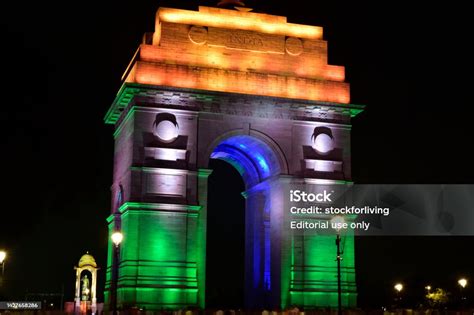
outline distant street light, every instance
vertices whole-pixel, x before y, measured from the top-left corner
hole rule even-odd
[[[395,291],[396,289],[397,295],[397,303],[400,308],[401,305],[401,292],[403,289],[403,284],[399,283],[396,283],[394,286]]]
[[[333,226],[337,226],[336,231],[337,231],[336,240],[336,248],[337,272],[338,294],[338,315],[342,315],[342,300],[341,295],[342,297],[341,280],[341,265],[342,253],[340,249],[340,243],[341,239],[340,234],[340,228],[343,223],[345,223],[344,217],[340,216],[336,216],[331,219],[331,225]]]
[[[431,289],[432,289],[431,285],[427,285],[426,287],[425,285],[425,288],[427,292],[426,296],[425,294],[425,299],[427,303],[427,305],[430,305]]]
[[[118,232],[114,232],[111,237],[112,241],[115,245],[117,247],[119,246],[123,239],[123,234],[121,232],[117,231]]]
[[[117,314],[117,303],[118,271],[119,251],[119,247],[123,239],[123,235],[120,231],[116,231],[111,235],[111,239],[114,244],[113,253],[112,269],[111,286],[111,301],[112,313],[113,315]]]
[[[403,285],[401,283],[397,283],[394,287],[397,292],[400,293],[403,289]]]
[[[458,283],[460,287],[461,303],[461,304],[463,307],[466,302],[466,297],[464,295],[464,288],[467,286],[468,282],[466,278],[462,278],[458,280]]]
[[[6,251],[0,250],[0,263],[2,266],[2,277],[3,279],[4,271],[5,259],[7,255]]]
[[[5,290],[3,288],[4,268],[5,270],[5,259],[7,255],[7,254],[4,250],[0,250],[0,261],[2,272],[1,270],[0,283],[0,289],[1,291]]]

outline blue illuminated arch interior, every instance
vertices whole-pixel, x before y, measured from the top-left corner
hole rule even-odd
[[[213,151],[210,157],[213,159],[221,159],[231,164],[240,174],[244,180],[247,188],[259,183],[270,177],[280,173],[281,172],[279,161],[273,150],[263,141],[247,135],[238,135],[227,138],[218,144]]]
[[[210,157],[212,159],[221,159],[231,164],[239,172],[243,179],[247,190],[271,177],[281,173],[281,168],[279,159],[274,150],[265,142],[257,138],[246,135],[235,135],[221,141],[213,150]],[[248,209],[251,214],[264,213],[266,218],[262,222],[264,228],[263,235],[260,233],[252,233],[253,239],[247,244],[251,247],[246,249],[253,252],[253,260],[252,264],[253,274],[253,281],[252,285],[254,288],[263,287],[267,294],[271,291],[270,260],[270,226],[269,219],[271,206],[270,202],[265,202],[262,209]],[[265,184],[259,188],[263,191],[270,191],[270,185]],[[255,207],[255,202],[250,205]],[[263,270],[260,269],[263,263]]]

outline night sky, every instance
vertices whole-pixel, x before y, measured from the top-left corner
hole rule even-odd
[[[2,148],[0,158],[2,169],[0,232],[0,247],[8,251],[5,280],[9,298],[22,299],[26,292],[60,292],[63,286],[66,300],[73,299],[74,273],[73,267],[86,250],[95,256],[99,265],[105,268],[107,236],[105,219],[109,215],[113,160],[113,128],[103,124],[103,118],[121,84],[120,78],[139,44],[144,32],[153,31],[155,11],[160,6],[197,9],[197,5],[214,5],[216,1],[183,1],[130,1],[121,3],[109,1],[17,2],[3,7],[1,14],[2,44],[2,99],[0,109]],[[367,105],[366,111],[353,120],[353,180],[357,183],[474,183],[474,171],[472,151],[472,52],[470,48],[472,20],[467,4],[459,2],[397,1],[364,2],[360,1],[262,1],[249,2],[257,11],[288,16],[289,22],[323,26],[325,39],[329,41],[329,63],[346,66],[347,81],[351,83],[352,103]],[[474,237],[440,238],[366,238],[357,238],[357,277],[359,288],[360,305],[379,307],[391,295],[394,281],[402,281],[419,291],[427,282],[455,292],[457,278],[464,274],[474,282],[474,256],[470,253]],[[230,175],[225,166],[215,165],[219,170],[216,182]],[[102,300],[103,270],[99,275],[99,300]],[[234,192],[238,195],[240,184],[237,177]]]

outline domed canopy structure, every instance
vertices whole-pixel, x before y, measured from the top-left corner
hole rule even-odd
[[[78,266],[79,267],[91,266],[95,268],[97,268],[97,264],[93,256],[91,255],[88,252],[82,256],[79,261]]]
[[[91,311],[95,315],[97,311],[97,300],[96,296],[97,278],[97,273],[98,267],[94,257],[87,252],[79,260],[78,265],[74,267],[76,272],[75,295],[75,312],[79,313],[86,309]]]

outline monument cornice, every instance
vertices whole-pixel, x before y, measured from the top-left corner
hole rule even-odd
[[[353,117],[363,111],[365,105],[347,104],[318,101],[314,101],[255,95],[192,89],[131,83],[124,83],[111,106],[104,119],[107,124],[115,124],[124,117],[133,106],[155,106],[212,113],[267,118],[293,120],[304,120],[339,121]]]

